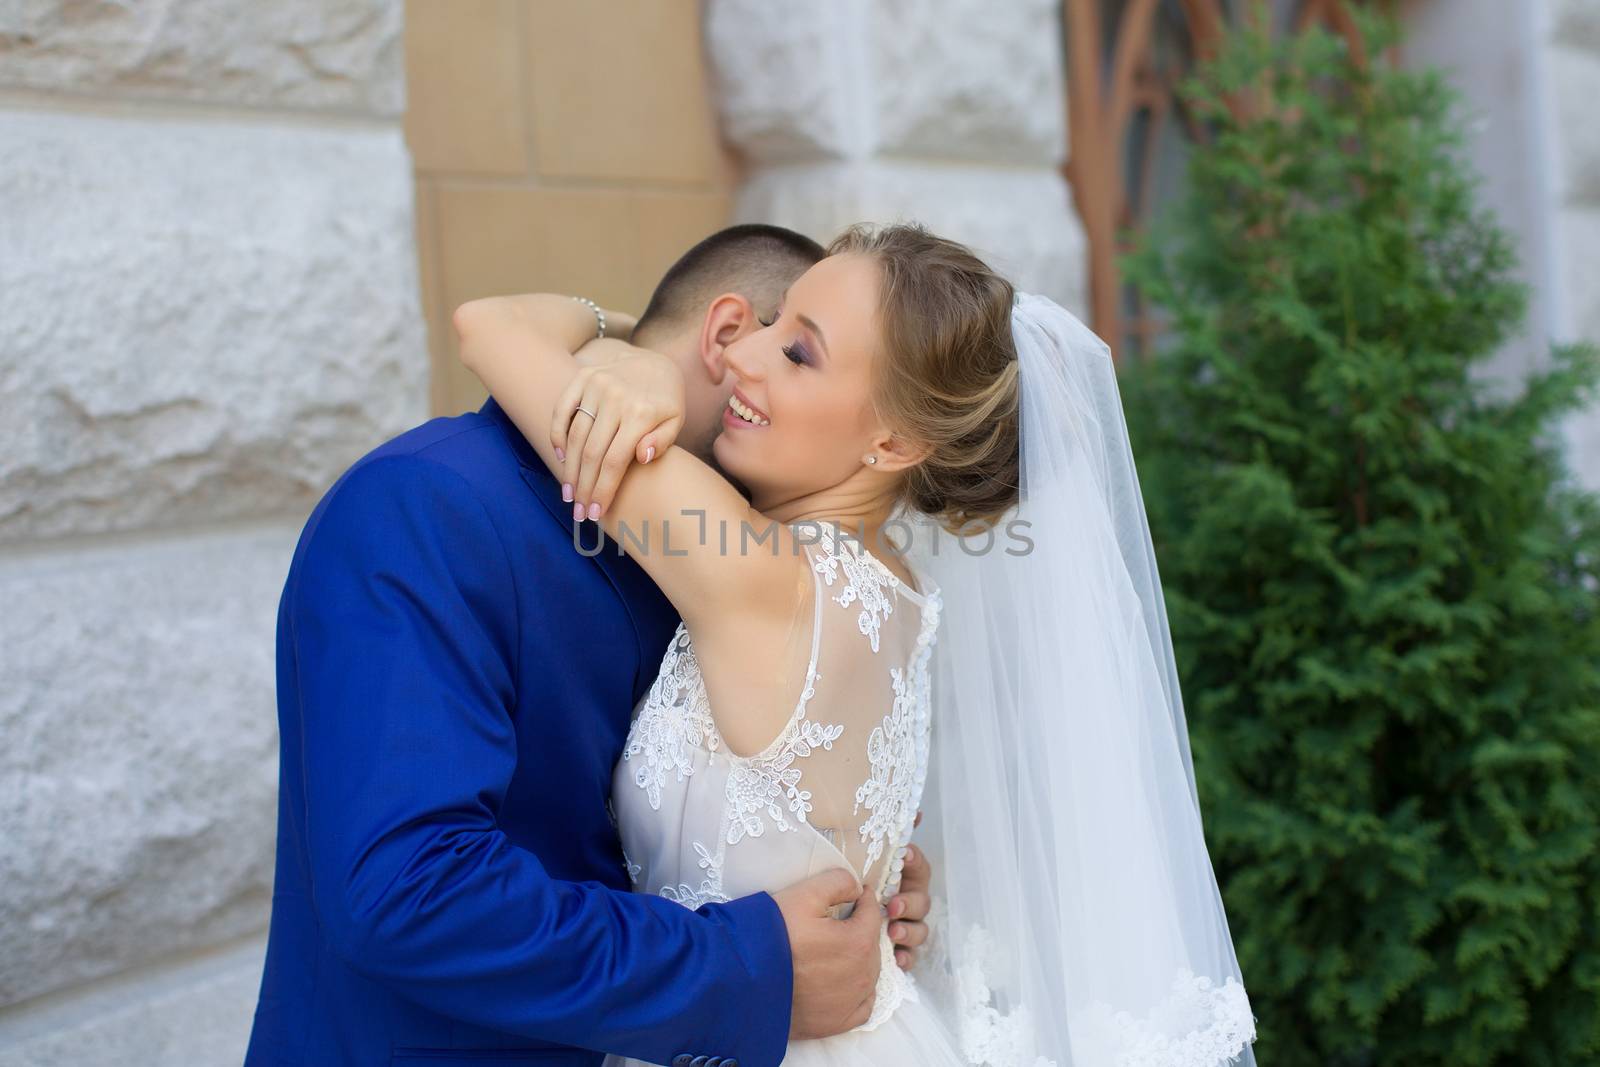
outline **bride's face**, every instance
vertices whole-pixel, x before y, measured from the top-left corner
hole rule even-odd
[[[838,485],[860,469],[883,427],[871,402],[871,370],[878,348],[879,267],[870,257],[841,253],[818,262],[790,286],[771,323],[731,344],[725,357],[733,382],[733,393],[722,415],[722,430],[712,449],[720,466],[749,489],[758,510]]]

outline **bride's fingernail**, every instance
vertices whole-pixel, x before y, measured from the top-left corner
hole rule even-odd
[[[580,501],[573,504],[574,518],[575,521],[580,522],[584,521],[584,506]]]
[[[650,462],[654,457],[656,449],[652,444],[651,446],[647,446],[645,458],[646,463]]]
[[[565,452],[564,448],[557,446],[555,449],[555,454],[559,462],[564,462],[565,458]]]
[[[563,501],[569,503],[573,502],[573,490],[570,483],[562,483],[562,495]]]
[[[888,909],[889,916],[892,918],[899,918],[904,909],[904,903],[900,898],[896,897],[890,903]]]
[[[591,502],[588,509],[588,518],[592,521],[597,520],[601,512],[601,508],[599,502]]]

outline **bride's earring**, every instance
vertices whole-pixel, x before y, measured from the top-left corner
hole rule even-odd
[[[875,455],[870,455],[865,458],[865,462],[870,465],[875,465],[878,461],[878,457]]]

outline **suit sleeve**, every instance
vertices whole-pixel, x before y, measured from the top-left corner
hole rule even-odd
[[[496,819],[517,760],[510,708],[514,707],[517,616],[509,559],[488,514],[459,474],[423,458],[399,456],[370,461],[346,476],[309,530],[285,599],[302,707],[306,830],[316,911],[332,949],[357,970],[426,1008],[453,1018],[537,1039],[668,1063],[684,1053],[735,1058],[749,1067],[777,1066],[785,1050],[793,987],[785,924],[765,893],[693,912],[660,898],[552,879],[535,856],[507,841]]]

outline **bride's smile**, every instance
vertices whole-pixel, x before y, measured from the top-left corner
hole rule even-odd
[[[735,389],[728,402],[728,412],[725,416],[725,420],[731,425],[736,426],[751,425],[759,427],[769,425],[770,421],[765,415],[743,400]]]

